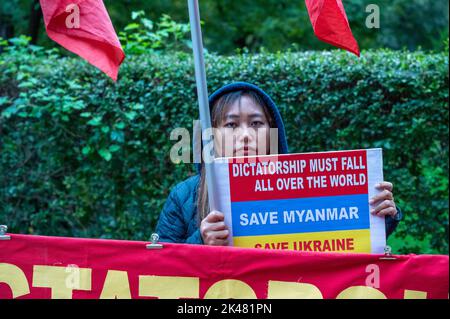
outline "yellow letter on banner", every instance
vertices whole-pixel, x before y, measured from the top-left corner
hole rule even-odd
[[[410,290],[405,290],[404,293],[404,299],[426,299],[427,297],[427,292],[422,291]]]
[[[13,299],[30,293],[28,282],[26,277],[23,271],[18,267],[14,265],[6,263],[0,263],[0,283],[5,283],[11,288]]]
[[[256,295],[252,288],[247,284],[239,280],[227,279],[229,280],[222,280],[216,283],[209,288],[204,297],[206,299],[226,299],[230,298],[235,299],[256,299]]]
[[[73,290],[91,290],[91,269],[87,268],[53,266],[52,266],[34,266],[33,271],[33,286],[36,287],[51,288],[52,293],[51,296],[52,299],[72,299],[72,294]]]
[[[385,295],[380,291],[377,289],[371,287],[365,286],[352,286],[342,291],[336,298],[337,299],[387,299]]]
[[[324,299],[319,289],[315,286],[311,284],[294,282],[273,281],[269,281],[268,292],[268,299]]]
[[[139,296],[152,297],[157,297],[163,299],[190,298],[199,298],[199,278],[195,277],[183,277],[161,276],[139,276]]]
[[[109,270],[106,277],[101,295],[100,294],[100,299],[131,299],[131,295],[128,277],[128,273],[125,271],[121,271]]]

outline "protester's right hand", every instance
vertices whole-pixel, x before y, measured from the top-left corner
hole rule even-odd
[[[227,227],[224,222],[224,214],[218,211],[211,211],[202,221],[200,227],[200,231],[204,244],[208,245],[223,246],[227,246],[229,242],[228,241],[229,231]]]

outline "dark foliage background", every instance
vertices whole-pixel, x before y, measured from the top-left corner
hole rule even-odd
[[[202,19],[205,23],[203,29],[205,46],[211,51],[223,55],[234,54],[236,49],[248,48],[252,52],[258,52],[264,46],[269,53],[294,47],[298,50],[317,50],[331,47],[315,38],[308,16],[304,0],[199,0]],[[361,48],[368,49],[386,48],[415,50],[421,48],[427,50],[440,50],[443,46],[443,40],[448,38],[449,14],[449,0],[343,0],[347,15],[354,34]],[[50,48],[56,46],[45,34],[39,0],[9,0],[0,2],[0,37],[10,38],[25,34],[32,37],[32,43]],[[121,30],[129,24],[132,11],[144,10],[150,19],[156,21],[165,13],[179,23],[189,23],[187,0],[103,0],[116,30]],[[370,13],[365,10],[370,5],[378,5],[380,15],[380,28],[367,28],[365,22]]]

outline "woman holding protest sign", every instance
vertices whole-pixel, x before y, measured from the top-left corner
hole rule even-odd
[[[260,155],[265,154],[288,154],[288,148],[283,121],[277,107],[269,95],[255,85],[243,82],[237,82],[223,87],[212,94],[209,99],[212,126],[217,129],[215,133],[215,151],[217,157]],[[208,198],[203,164],[199,164],[198,169],[198,175],[193,176],[178,184],[173,188],[164,206],[159,219],[156,230],[162,242],[186,243],[190,244],[227,245],[230,234],[224,221],[224,213],[217,211],[209,211]],[[392,184],[387,181],[375,186],[380,192],[369,201],[373,208],[370,213],[386,217],[386,232],[387,236],[393,232],[402,216],[394,201]],[[232,149],[227,148],[227,142],[231,137]],[[272,129],[276,129],[276,134],[271,134]]]

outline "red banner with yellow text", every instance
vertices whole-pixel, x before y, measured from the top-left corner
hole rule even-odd
[[[391,298],[400,299],[423,298],[448,298],[449,286],[449,258],[445,255],[405,255],[389,257],[371,254],[324,253],[229,247],[218,247],[178,244],[164,244],[162,249],[146,249],[146,242],[18,235],[10,234],[11,240],[0,240],[0,298],[71,298],[75,299],[120,298],[180,298],[184,299],[211,298],[257,298],[261,299],[292,298]]]

